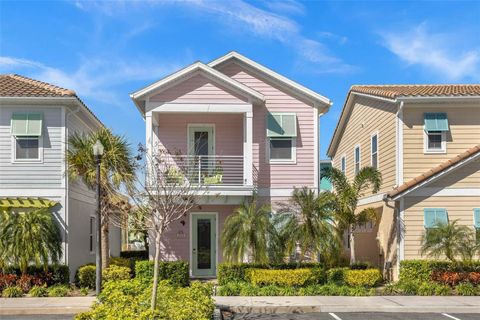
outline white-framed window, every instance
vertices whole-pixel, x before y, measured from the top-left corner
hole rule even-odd
[[[361,167],[361,150],[360,145],[356,145],[354,148],[354,173],[356,176],[359,172]]]
[[[374,168],[378,169],[379,165],[378,156],[378,133],[375,133],[371,135],[371,166]]]
[[[294,163],[296,159],[296,138],[292,137],[279,138],[277,137],[272,137],[268,139],[268,158],[270,163]]]
[[[427,153],[446,153],[446,132],[444,131],[434,131],[426,132],[425,130],[424,135],[424,152]]]
[[[346,174],[346,155],[343,155],[341,158],[341,170],[343,174]]]
[[[96,218],[92,216],[90,216],[89,223],[89,251],[90,253],[94,253],[95,251],[95,237],[96,223]]]
[[[14,162],[37,162],[42,160],[41,155],[41,151],[42,147],[41,144],[42,140],[41,137],[29,136],[20,136],[18,137],[13,137],[13,158]]]
[[[43,140],[42,136],[43,122],[43,114],[38,112],[13,112],[11,119],[11,127],[10,129],[12,138],[11,141],[11,155],[12,162],[43,162]]]

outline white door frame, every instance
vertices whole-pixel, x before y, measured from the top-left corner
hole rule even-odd
[[[211,150],[209,147],[209,156],[215,155],[216,144],[215,137],[216,132],[215,131],[215,124],[190,123],[188,124],[187,125],[187,155],[192,155],[193,153],[193,146],[191,145],[190,138],[191,133],[196,129],[200,130],[203,129],[211,129],[212,135],[212,137],[209,136],[209,142],[211,141],[212,145]]]
[[[200,278],[211,278],[211,276],[197,276],[193,275],[193,257],[192,253],[193,249],[193,218],[192,220],[193,215],[203,215],[207,214],[214,215],[216,223],[215,230],[215,274],[215,278],[218,271],[218,259],[219,245],[218,247],[219,232],[218,234],[219,227],[218,212],[191,212],[189,216],[189,222],[190,226],[189,231],[189,254],[190,276]]]

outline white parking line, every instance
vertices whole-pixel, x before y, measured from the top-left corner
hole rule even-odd
[[[342,320],[340,317],[333,313],[329,313],[330,317],[331,316],[336,320]]]
[[[462,319],[453,316],[446,313],[442,313],[442,315],[443,315],[450,318],[454,320],[460,320]]]

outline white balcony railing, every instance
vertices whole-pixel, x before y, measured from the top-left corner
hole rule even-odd
[[[171,171],[172,169],[171,179],[175,179],[181,177],[188,180],[189,183],[205,186],[246,186],[246,177],[244,171],[244,156],[215,155],[203,156],[179,155],[167,155],[168,159],[163,159],[164,163],[168,164]]]

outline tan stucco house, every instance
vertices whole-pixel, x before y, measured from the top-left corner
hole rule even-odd
[[[344,171],[350,180],[361,167],[374,166],[381,172],[383,179],[382,187],[377,194],[365,194],[359,202],[359,210],[367,206],[377,208],[380,218],[379,222],[357,228],[356,235],[356,254],[358,260],[368,261],[384,269],[385,274],[396,279],[400,260],[425,258],[420,254],[421,238],[426,229],[441,221],[445,222],[459,219],[459,223],[479,229],[480,223],[480,84],[470,85],[393,85],[351,86],[339,121],[327,152],[332,159],[333,166]]]

